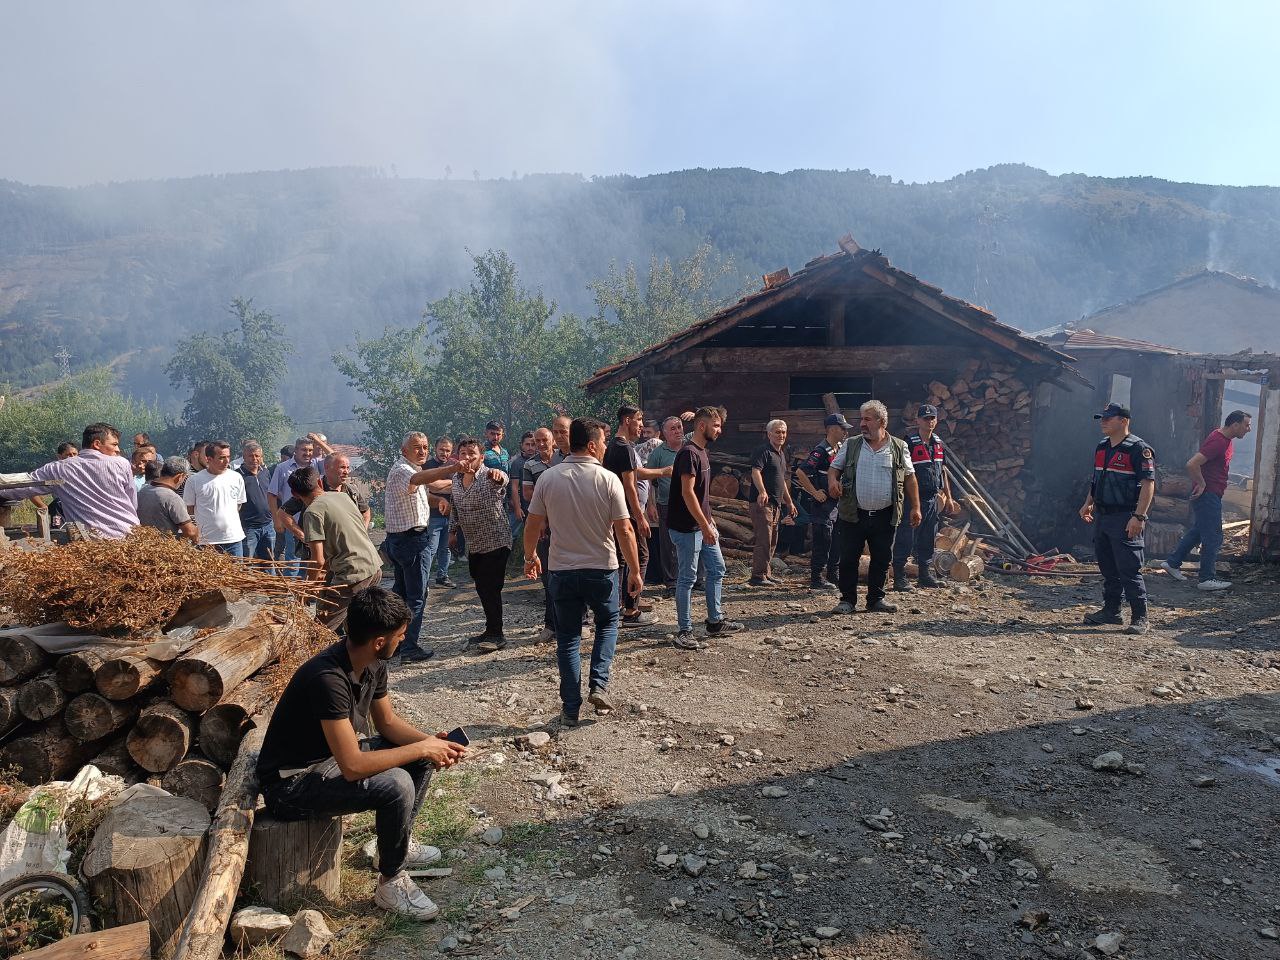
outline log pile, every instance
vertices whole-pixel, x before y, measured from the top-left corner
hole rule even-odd
[[[1027,491],[1021,475],[1031,451],[1031,405],[1034,400],[1030,386],[1017,376],[1014,367],[991,360],[972,359],[968,362],[954,382],[947,384],[937,381],[929,382],[927,402],[939,409],[938,431],[944,440],[955,449],[978,479],[1001,500],[1001,504],[1015,521],[1020,520],[1026,505]],[[902,410],[902,417],[908,424],[915,424],[917,403],[914,399]]]

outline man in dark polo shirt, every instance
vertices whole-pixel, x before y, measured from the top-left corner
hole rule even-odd
[[[261,446],[256,440],[245,440],[241,448],[242,465],[237,469],[244,479],[246,499],[239,507],[241,525],[245,535],[243,555],[248,558],[269,562],[273,560],[275,541],[274,520],[269,501],[270,475],[264,464],[264,454]]]
[[[775,419],[766,424],[766,439],[754,452],[750,463],[751,483],[749,499],[754,538],[750,586],[780,585],[782,581],[772,576],[770,567],[777,544],[778,528],[785,511],[788,518],[794,518],[797,512],[790,493],[789,473],[783,451],[789,428],[784,420]]]
[[[353,597],[347,615],[347,637],[311,658],[296,671],[274,709],[258,759],[257,772],[268,812],[281,820],[307,820],[374,810],[379,880],[374,897],[375,905],[408,918],[427,921],[440,911],[411,879],[406,869],[420,869],[440,859],[440,851],[412,840],[412,826],[423,801],[433,768],[449,767],[467,755],[464,747],[418,730],[397,715],[388,695],[388,662],[404,637],[411,614],[396,593],[372,586]]]

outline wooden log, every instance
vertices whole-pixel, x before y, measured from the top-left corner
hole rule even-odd
[[[0,685],[15,685],[33,677],[44,669],[48,664],[50,659],[41,647],[28,638],[18,634],[0,636]]]
[[[172,960],[217,960],[221,957],[224,938],[244,872],[259,790],[256,767],[268,719],[264,716],[260,726],[246,735],[229,773],[209,834],[208,849],[197,892],[180,933]]]
[[[62,655],[58,659],[55,669],[55,673],[59,684],[65,692],[73,694],[85,692],[95,688],[95,671],[111,652],[120,649],[115,645],[105,645]]]
[[[948,578],[960,582],[972,581],[980,577],[985,571],[984,561],[978,556],[974,556],[957,557],[947,572]]]
[[[100,694],[112,700],[126,700],[153,685],[162,675],[164,663],[133,653],[105,659],[94,672],[94,682]]]
[[[254,891],[254,901],[290,913],[303,901],[324,900],[337,903],[340,891],[343,826],[341,817],[294,821],[280,821],[268,815],[259,815],[253,826],[245,875],[245,884]]]
[[[0,737],[16,726],[24,719],[20,710],[18,701],[20,688],[4,687],[0,689]]]
[[[100,740],[120,730],[137,715],[139,708],[137,703],[111,701],[96,693],[90,692],[78,695],[67,704],[64,716],[64,721],[67,731],[73,736],[82,741]]]
[[[240,685],[228,698],[201,714],[199,722],[199,740],[202,753],[207,757],[224,768],[229,768],[235,757],[242,739],[255,725],[254,717],[266,708],[273,698],[273,694],[264,682],[251,680]]]
[[[740,479],[729,474],[722,474],[712,479],[709,492],[719,498],[734,498],[740,490]]]
[[[174,663],[168,677],[173,701],[185,709],[200,712],[209,709],[230,693],[242,682],[276,656],[278,627],[262,624],[254,624],[247,627],[220,631],[211,635]]]
[[[100,742],[82,742],[69,735],[60,721],[51,720],[31,734],[13,739],[0,750],[0,769],[14,767],[21,782],[34,786],[55,780],[67,779],[102,747]]]
[[[129,785],[146,779],[147,775],[132,759],[127,750],[124,738],[120,738],[94,757],[89,762],[105,774],[119,776]]]
[[[1147,523],[1143,535],[1147,560],[1158,558],[1167,557],[1177,546],[1187,528],[1181,523],[1154,522]]]
[[[215,811],[223,790],[225,779],[224,771],[216,764],[197,754],[190,754],[166,773],[162,781],[163,788],[176,796],[192,799],[202,803],[211,813]]]
[[[93,932],[73,935],[44,947],[17,955],[16,960],[152,960],[149,925],[144,921]]]
[[[729,537],[749,544],[755,540],[752,528],[744,525],[732,518],[717,513],[713,510],[713,520],[717,528]]]
[[[144,709],[126,738],[126,744],[129,754],[143,769],[153,773],[169,771],[181,761],[190,748],[195,730],[195,718],[172,702],[163,700]]]
[[[1159,475],[1158,491],[1161,495],[1172,498],[1186,499],[1190,497],[1192,490],[1192,482],[1190,478],[1180,474],[1173,473],[1167,474],[1163,473]]]
[[[52,718],[62,712],[67,702],[66,693],[59,686],[52,670],[46,672],[28,680],[18,689],[18,708],[22,715],[29,720],[38,722]]]
[[[150,923],[151,946],[156,955],[170,956],[181,926],[196,896],[210,816],[200,802],[167,794],[143,795],[111,807],[97,830],[82,862],[81,873],[106,925],[115,925],[144,920]]]
[[[233,589],[220,588],[206,592],[185,600],[164,629],[169,630],[182,626],[211,613],[221,607],[225,607],[241,598],[240,592]],[[228,616],[227,622],[231,622]]]

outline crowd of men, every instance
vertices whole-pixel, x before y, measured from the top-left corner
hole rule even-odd
[[[484,629],[466,644],[481,653],[505,646],[502,593],[514,539],[522,537],[525,575],[542,581],[545,613],[539,640],[556,642],[562,729],[581,723],[583,628],[593,626],[585,702],[599,715],[616,709],[609,687],[619,631],[657,622],[643,591],[651,561],[676,604],[675,646],[692,652],[744,626],[726,617],[723,593],[726,566],[711,500],[711,450],[724,429],[728,411],[709,405],[655,422],[629,404],[618,409],[614,423],[564,416],[524,435],[515,457],[504,448],[504,425],[490,421],[483,436],[431,439],[419,431],[407,434],[383,490],[386,536],[382,551],[393,572],[391,590],[382,588],[384,561],[372,540],[369,491],[351,477],[351,460],[316,433],[300,438],[268,469],[259,442],[244,440],[235,461],[228,441],[200,441],[183,456],[161,457],[145,434],[135,435],[132,453],[122,454],[118,429],[102,422],[86,426],[79,449],[68,443],[32,476],[35,485],[6,493],[41,501],[41,481],[56,480],[58,508],[75,535],[124,538],[139,524],[281,574],[323,580],[328,588],[316,615],[342,637],[296,671],[271,718],[257,768],[267,806],[276,817],[299,819],[376,810],[377,905],[407,917],[430,921],[439,911],[406,872],[438,861],[441,851],[414,841],[410,832],[433,771],[465,759],[465,731],[426,733],[398,716],[388,698],[388,667],[428,660],[435,652],[422,642],[430,586],[449,588],[452,557],[464,554],[484,617]],[[788,424],[773,419],[750,460],[748,502],[754,540],[748,589],[779,585],[771,563],[785,530],[802,518],[811,531],[810,588],[840,593],[834,615],[855,612],[865,550],[865,610],[888,614],[887,589],[908,591],[907,561],[915,559],[919,587],[939,587],[930,567],[938,524],[952,500],[934,406],[920,405],[914,429],[893,437],[884,403],[863,403],[856,426],[837,413],[825,418],[825,436],[794,469],[788,461]],[[1143,534],[1155,487],[1155,452],[1131,430],[1130,410],[1112,403],[1097,415],[1103,433],[1081,519],[1093,525],[1098,564],[1104,577],[1103,607],[1084,618],[1089,625],[1123,625],[1122,600],[1131,606],[1127,634],[1148,631]],[[1215,569],[1232,444],[1250,430],[1250,415],[1236,410],[1188,463],[1196,521],[1174,553],[1158,565],[1178,581],[1188,551],[1200,544],[1200,589],[1226,590]],[[703,629],[695,631],[692,596],[700,588],[706,601]]]

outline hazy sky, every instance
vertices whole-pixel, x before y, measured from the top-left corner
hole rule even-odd
[[[3,0],[0,8],[0,178],[53,185],[328,165],[395,166],[402,176],[502,176],[513,172],[647,173],[692,167],[867,168],[907,180],[932,180],[1001,162],[1023,162],[1057,172],[1144,176],[1228,184],[1280,184],[1280,97],[1275,41],[1280,32],[1280,4],[1273,2],[942,0],[935,2],[664,2],[405,2],[125,0],[82,2]]]

